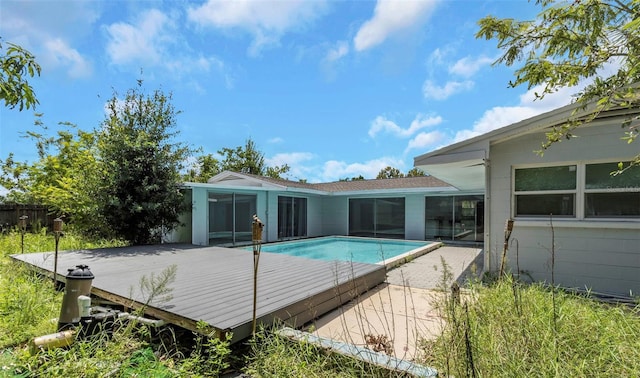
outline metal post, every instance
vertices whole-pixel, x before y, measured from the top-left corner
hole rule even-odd
[[[264,227],[264,223],[254,214],[253,216],[252,229],[253,260],[254,265],[253,290],[253,300],[252,335],[255,335],[256,330],[257,314],[256,316],[257,308],[257,282],[258,266],[261,249],[262,239],[262,232]]]
[[[19,218],[19,222],[21,234],[21,253],[24,254],[24,237],[26,230],[26,221],[28,217],[27,215],[24,215]]]
[[[61,218],[56,218],[53,222],[53,229],[55,241],[55,249],[54,262],[53,279],[54,287],[56,284],[57,270],[58,260],[59,240],[62,233],[62,228],[63,222]]]

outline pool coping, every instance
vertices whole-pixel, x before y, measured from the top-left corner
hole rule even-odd
[[[387,269],[391,269],[397,267],[414,259],[421,256],[433,251],[443,246],[445,244],[442,242],[431,242],[431,243],[421,247],[416,248],[402,254],[376,263],[378,265],[384,265]]]

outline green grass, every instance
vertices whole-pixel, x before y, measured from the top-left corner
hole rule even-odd
[[[155,330],[131,322],[118,327],[111,338],[100,336],[75,342],[70,347],[30,353],[28,342],[38,336],[55,333],[63,294],[55,290],[51,279],[40,276],[25,265],[11,260],[8,255],[21,252],[21,236],[18,232],[0,236],[0,377],[103,377],[107,375],[117,377],[215,377],[229,367],[230,341],[211,338],[201,334],[195,335],[195,344],[188,353],[180,352],[179,342],[173,334],[163,338],[151,337]],[[88,240],[73,233],[66,233],[60,242],[60,250],[71,249],[85,249],[122,246],[123,242],[108,240]],[[36,234],[25,234],[25,252],[52,251],[55,247],[54,237],[43,231]],[[156,280],[152,277],[147,280],[147,290],[155,291]]]
[[[368,365],[360,361],[325,351],[309,343],[298,343],[278,336],[262,329],[250,343],[251,348],[245,372],[253,377],[270,377],[295,378],[300,377],[329,378],[336,377],[340,378],[357,377],[392,377],[396,376],[388,371]]]
[[[640,308],[606,304],[556,290],[555,297],[555,312],[551,289],[538,284],[526,285],[508,278],[485,287],[479,285],[473,286],[467,301],[455,306],[447,300],[440,304],[440,310],[446,321],[445,333],[436,341],[424,343],[424,354],[423,363],[433,366],[446,375],[461,376],[496,377],[532,376],[549,377],[575,377],[579,376],[626,377],[638,376],[640,372]]]
[[[0,236],[0,348],[26,342],[30,337],[55,332],[57,321],[51,321],[59,316],[62,293],[55,291],[52,280],[45,280],[34,271],[24,265],[11,260],[8,255],[22,253],[21,234],[17,232],[12,232],[8,234]],[[59,241],[59,250],[94,248],[123,245],[121,241],[88,240],[73,233],[66,233]],[[53,236],[45,234],[47,230],[43,229],[38,234],[26,233],[24,237],[24,253],[50,251],[55,250],[55,240]]]
[[[454,306],[446,296],[438,305],[445,323],[445,333],[435,341],[423,341],[421,363],[438,369],[442,376],[512,377],[516,376],[563,377],[587,376],[620,377],[640,377],[640,309],[606,304],[556,290],[554,296],[550,288],[539,285],[525,285],[508,278],[488,285],[473,282],[463,296],[463,304]],[[123,326],[115,332],[112,338],[97,338],[73,344],[70,348],[44,351],[31,355],[26,344],[34,337],[55,332],[62,294],[54,289],[50,279],[44,279],[23,265],[12,261],[7,255],[20,252],[20,234],[0,235],[0,376],[95,377],[111,376],[166,377],[195,377],[216,376],[227,369],[232,358],[241,362],[244,371],[254,377],[386,377],[389,373],[351,359],[324,351],[310,344],[290,342],[263,330],[241,351],[232,357],[228,340],[211,339],[198,334],[189,349],[181,349],[175,337],[153,338],[153,330],[140,326]],[[86,240],[70,231],[60,240],[60,250],[106,247],[123,245],[117,241]],[[25,252],[50,251],[54,249],[54,237],[42,233],[25,235]],[[448,288],[452,277],[445,266],[442,272],[442,288]],[[149,281],[151,286],[157,286],[152,277]]]

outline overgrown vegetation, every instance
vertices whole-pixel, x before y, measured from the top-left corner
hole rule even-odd
[[[446,376],[500,377],[531,376],[553,376],[557,377],[596,376],[611,377],[636,376],[640,370],[640,308],[610,305],[557,290],[554,295],[551,288],[538,284],[524,284],[508,276],[486,287],[477,283],[472,285],[460,304],[456,304],[448,297],[438,304],[445,323],[444,333],[435,341],[423,341],[424,356],[421,362],[434,367]]]
[[[309,343],[297,343],[268,332],[263,329],[257,334],[255,339],[250,342],[251,347],[249,360],[245,370],[251,377],[289,377],[293,378],[304,377],[328,378],[333,377],[390,377],[390,371],[368,365],[363,362],[323,350]]]
[[[14,231],[0,237],[0,348],[23,343],[30,337],[54,332],[57,324],[53,319],[58,317],[63,294],[55,290],[50,280],[45,280],[34,271],[21,264],[14,263],[9,257],[10,254],[20,253],[22,249],[20,233]],[[72,232],[68,232],[61,240],[60,249],[76,249],[99,248],[125,245],[124,242],[116,240],[88,240]],[[39,233],[25,233],[24,238],[24,252],[31,252],[52,251],[55,247],[54,236],[46,234],[46,229],[42,228]]]
[[[128,377],[132,376],[149,377],[217,377],[228,368],[231,354],[229,339],[218,339],[206,334],[204,324],[199,334],[190,337],[178,336],[168,328],[160,331],[134,321],[118,326],[110,337],[102,334],[75,343],[68,348],[41,350],[34,354],[29,351],[28,342],[37,336],[55,333],[63,294],[55,289],[50,279],[46,279],[24,265],[12,261],[8,255],[21,252],[21,234],[14,232],[0,236],[0,376],[35,377]],[[84,249],[120,246],[126,244],[118,240],[88,240],[70,231],[63,238],[60,245],[64,249]],[[43,229],[38,234],[25,233],[25,252],[51,251],[54,247],[54,238]],[[171,277],[171,271],[141,280],[142,290],[159,301],[168,294],[164,277]]]
[[[54,289],[52,283],[22,265],[10,261],[8,255],[21,251],[19,232],[0,235],[0,375],[68,377],[141,376],[152,377],[197,377],[216,376],[229,369],[232,362],[245,366],[241,369],[254,377],[388,377],[390,373],[349,358],[333,354],[306,343],[296,343],[277,336],[263,329],[248,344],[248,348],[234,354],[228,339],[212,338],[203,322],[198,335],[191,335],[186,345],[184,335],[178,335],[169,328],[162,331],[134,323],[118,328],[110,338],[101,336],[75,343],[71,347],[30,354],[26,343],[34,337],[55,332],[62,294]],[[525,284],[506,277],[487,286],[475,281],[462,290],[460,303],[444,295],[438,304],[444,323],[444,333],[435,341],[423,341],[421,363],[436,368],[443,376],[567,376],[635,376],[640,369],[640,309],[606,304],[556,290],[555,299],[549,287]],[[123,241],[87,240],[70,231],[61,240],[62,249],[98,248],[123,245]],[[54,239],[44,231],[25,235],[25,252],[45,251],[54,249]],[[162,274],[140,281],[148,293],[159,293],[158,298],[171,293],[155,286],[166,281]],[[448,290],[453,278],[443,261],[441,289]]]

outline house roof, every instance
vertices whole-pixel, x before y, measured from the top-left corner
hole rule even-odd
[[[492,144],[504,142],[516,137],[530,133],[539,132],[563,124],[571,118],[584,117],[593,113],[593,104],[584,109],[578,104],[574,103],[521,121],[439,149],[414,158],[414,166],[434,176],[446,181],[459,189],[466,190],[479,190],[484,188],[485,180],[485,162],[489,154],[489,149]],[[602,112],[588,125],[595,126],[602,120],[612,117],[626,117],[630,114],[638,113],[638,109],[611,109]]]
[[[218,184],[215,186],[252,187],[259,187],[267,189],[286,190],[296,190],[321,193],[337,193],[335,194],[378,192],[390,192],[409,191],[431,189],[448,191],[454,189],[451,185],[433,176],[412,177],[347,181],[340,181],[325,183],[308,183],[260,176],[251,174],[226,171],[211,178],[207,184]]]

